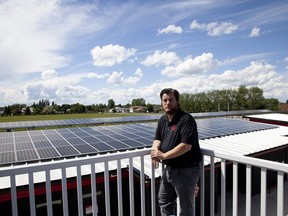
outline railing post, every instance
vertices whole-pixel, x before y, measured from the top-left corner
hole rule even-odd
[[[221,216],[225,216],[226,214],[226,160],[224,159],[222,159],[221,164]]]
[[[267,170],[265,168],[261,168],[261,200],[260,215],[262,216],[266,216],[267,209],[266,204],[267,206],[267,181],[266,176]]]
[[[118,216],[123,216],[123,204],[122,187],[122,179],[121,164],[121,160],[117,160],[117,188],[118,204]]]
[[[12,212],[13,216],[18,216],[18,212],[17,197],[16,179],[16,176],[15,175],[11,175],[10,177],[11,181],[11,194],[12,198],[11,196],[12,206]]]
[[[145,179],[144,172],[145,174],[144,169],[144,156],[140,156],[140,185],[141,189],[140,187],[141,195],[141,215],[144,216],[146,215],[145,210],[146,210],[145,205]]]
[[[201,176],[200,181],[201,179],[200,186],[200,200],[201,198],[200,202],[201,216],[204,216],[205,214],[205,171],[204,160],[204,156],[202,156],[201,169]]]
[[[238,164],[237,162],[233,162],[233,206],[232,208],[233,216],[237,216],[238,214]]]
[[[30,172],[28,175],[29,181],[29,193],[30,209],[30,214],[31,216],[35,216],[36,214],[35,198],[34,182],[33,173],[34,172]]]
[[[78,208],[78,216],[84,215],[83,214],[83,202],[82,185],[82,179],[81,170],[81,166],[79,166],[81,165],[77,166],[77,192]]]
[[[48,216],[52,216],[53,214],[53,205],[52,200],[51,189],[50,172],[50,170],[46,170],[45,174],[46,178],[46,183],[45,181],[46,189],[46,194],[47,210],[47,214]]]
[[[211,156],[210,159],[210,216],[214,216],[215,210],[215,171],[214,156]]]
[[[97,216],[98,214],[97,196],[97,192],[96,179],[95,175],[96,175],[95,169],[95,165],[93,162],[91,165],[91,190],[92,198],[91,196],[92,200],[92,208],[93,216]]]
[[[106,216],[110,216],[111,214],[110,207],[111,209],[110,200],[110,195],[109,178],[109,170],[108,163],[106,160],[104,163],[104,179],[105,195],[105,202]]]
[[[68,216],[69,215],[68,202],[67,189],[66,168],[62,168],[61,170],[62,178],[62,192],[63,208],[63,214],[64,216]]]
[[[156,193],[155,178],[155,169],[153,165],[152,160],[151,161],[151,188],[151,214],[152,216],[156,216]]]
[[[277,216],[283,216],[284,214],[284,185],[283,186],[284,178],[284,173],[282,172],[278,172],[277,179]]]
[[[130,200],[130,216],[134,216],[135,215],[134,200],[134,175],[133,164],[133,160],[131,159],[134,159],[130,157],[129,160],[129,184]]]
[[[246,168],[246,216],[251,216],[251,190],[252,192],[251,185],[251,165],[247,165]]]

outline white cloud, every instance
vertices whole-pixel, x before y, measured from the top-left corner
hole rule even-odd
[[[86,98],[88,93],[91,91],[85,87],[81,86],[66,85],[56,90],[56,95],[61,98],[73,98],[74,100],[78,98]]]
[[[258,27],[254,27],[251,31],[249,37],[252,37],[250,38],[255,37],[259,37],[261,34],[260,28]]]
[[[104,66],[108,67],[112,66],[116,64],[120,64],[131,56],[132,56],[136,53],[136,49],[132,48],[128,49],[122,46],[110,44],[102,47],[98,46],[94,47],[91,51],[92,57],[94,61],[94,65],[97,66]]]
[[[45,0],[41,1],[35,0],[9,0],[7,1],[1,1],[0,8],[0,36],[1,40],[0,47],[0,73],[2,81],[8,76],[2,76],[8,72],[11,76],[19,74],[43,71],[49,68],[60,68],[66,66],[70,62],[70,57],[62,52],[65,48],[71,44],[72,40],[81,35],[96,31],[103,28],[104,19],[98,18],[91,19],[92,11],[96,9],[96,5],[86,4],[79,4],[73,1],[67,4],[59,0]],[[107,25],[107,19],[104,24]]]
[[[158,29],[158,35],[165,34],[173,33],[180,34],[183,32],[183,28],[182,30],[181,26],[177,26],[173,24],[174,25],[168,25],[166,28],[162,29]]]
[[[196,29],[204,31],[206,31],[209,36],[221,36],[227,34],[231,34],[238,29],[238,26],[230,22],[211,22],[207,24],[200,24],[196,21],[198,20],[193,20],[191,24],[190,25],[190,29]]]
[[[135,75],[141,78],[143,77],[143,73],[141,69],[140,68],[136,68],[138,69],[136,70]]]
[[[100,79],[110,76],[109,75],[108,73],[102,74],[98,74],[93,72],[89,72],[91,73],[88,73],[87,77],[93,79],[93,78]]]
[[[275,67],[273,65],[265,63],[260,61],[251,62],[250,66],[240,70],[235,71],[231,70],[226,71],[221,74],[213,74],[208,77],[210,83],[212,84],[211,87],[215,89],[220,89],[216,87],[222,85],[228,88],[228,86],[233,87],[237,87],[241,85],[245,85],[248,87],[254,86],[258,86],[259,88],[263,89],[265,97],[272,97],[276,98],[280,97],[284,98],[286,93],[286,89],[288,89],[288,82],[287,78],[281,75],[275,71]]]
[[[169,65],[177,63],[179,60],[179,58],[176,53],[172,52],[168,52],[166,51],[162,52],[158,50],[151,55],[148,55],[145,59],[145,60],[140,63],[146,66],[151,66],[155,65],[156,66],[165,65]]]
[[[123,84],[121,83],[125,80],[124,79],[122,76],[123,72],[117,72],[115,71],[108,77],[107,82],[109,84]]]
[[[284,57],[284,62],[288,63],[288,57],[286,57],[285,59]]]
[[[53,69],[49,70],[42,71],[41,75],[42,79],[45,79],[43,80],[48,79],[49,79],[57,77],[57,72]]]
[[[200,56],[198,56],[193,59],[194,58],[189,57],[179,64],[175,66],[168,66],[164,69],[161,72],[162,75],[170,77],[187,76],[195,74],[200,74],[205,73],[212,69],[216,67],[219,63],[217,60],[213,59],[213,54],[211,53],[204,53]]]
[[[108,77],[107,82],[109,84],[129,85],[134,85],[143,77],[143,73],[141,69],[139,68],[138,68],[135,73],[134,76],[130,76],[126,78],[124,77],[123,76],[123,72],[117,72],[115,71]]]

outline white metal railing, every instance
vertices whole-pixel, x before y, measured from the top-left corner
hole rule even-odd
[[[45,180],[47,211],[47,215],[53,215],[52,202],[51,177],[51,173],[56,170],[60,171],[61,177],[63,215],[69,215],[69,211],[67,187],[67,169],[74,167],[76,172],[78,215],[84,215],[82,185],[82,166],[90,167],[91,182],[96,182],[97,164],[104,164],[105,206],[106,216],[111,215],[111,210],[109,180],[109,163],[116,160],[117,180],[118,215],[123,215],[123,199],[128,199],[122,190],[122,179],[121,174],[123,161],[125,160],[129,168],[129,197],[130,215],[135,215],[134,178],[134,158],[140,159],[140,166],[138,166],[140,178],[141,208],[141,216],[150,215],[155,216],[157,211],[156,207],[157,197],[155,178],[155,171],[149,159],[148,169],[151,173],[150,177],[151,181],[151,190],[150,197],[151,202],[148,210],[145,195],[145,171],[147,171],[147,158],[150,152],[150,149],[137,150],[120,152],[113,154],[108,154],[43,163],[24,165],[12,167],[4,167],[0,168],[0,183],[3,178],[7,178],[11,188],[11,194],[12,216],[22,215],[18,210],[17,197],[17,178],[21,175],[28,174],[30,213],[31,216],[36,215],[35,194],[35,174],[41,172],[45,172]],[[277,172],[278,179],[277,182],[277,216],[284,216],[284,182],[285,176],[288,172],[288,165],[280,163],[248,157],[242,156],[230,155],[206,149],[202,149],[203,157],[210,157],[210,200],[209,205],[210,211],[210,215],[213,216],[215,209],[215,162],[221,161],[221,216],[226,216],[226,161],[233,162],[233,196],[232,215],[237,216],[238,208],[238,163],[246,165],[246,216],[251,216],[251,167],[259,167],[261,170],[261,196],[260,202],[261,216],[266,216],[267,202],[266,178],[267,170],[273,170]],[[204,161],[201,172],[200,187],[200,216],[206,215],[205,210],[205,194]],[[96,184],[91,184],[92,214],[96,216],[98,211],[97,200],[97,193]]]

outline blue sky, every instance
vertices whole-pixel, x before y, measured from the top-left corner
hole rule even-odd
[[[256,86],[263,89],[265,98],[276,98],[285,103],[288,98],[288,1],[282,0],[216,0],[160,1],[120,0],[116,1],[70,0],[1,0],[0,8],[0,106],[22,103],[29,105],[42,99],[48,99],[60,105],[66,103],[98,104],[107,103],[110,98],[117,104],[126,104],[137,98],[144,98],[147,103],[160,104],[159,93],[162,88],[169,87],[176,88],[182,93],[195,93],[213,90],[234,89],[241,85]]]

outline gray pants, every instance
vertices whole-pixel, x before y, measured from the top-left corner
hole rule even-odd
[[[194,216],[194,206],[195,202],[194,193],[195,187],[199,178],[200,172],[200,167],[184,168],[171,168],[167,166],[164,170],[159,190],[159,203],[161,214],[163,216],[171,216],[176,215],[176,201],[177,197],[179,198],[180,210],[180,216]]]

